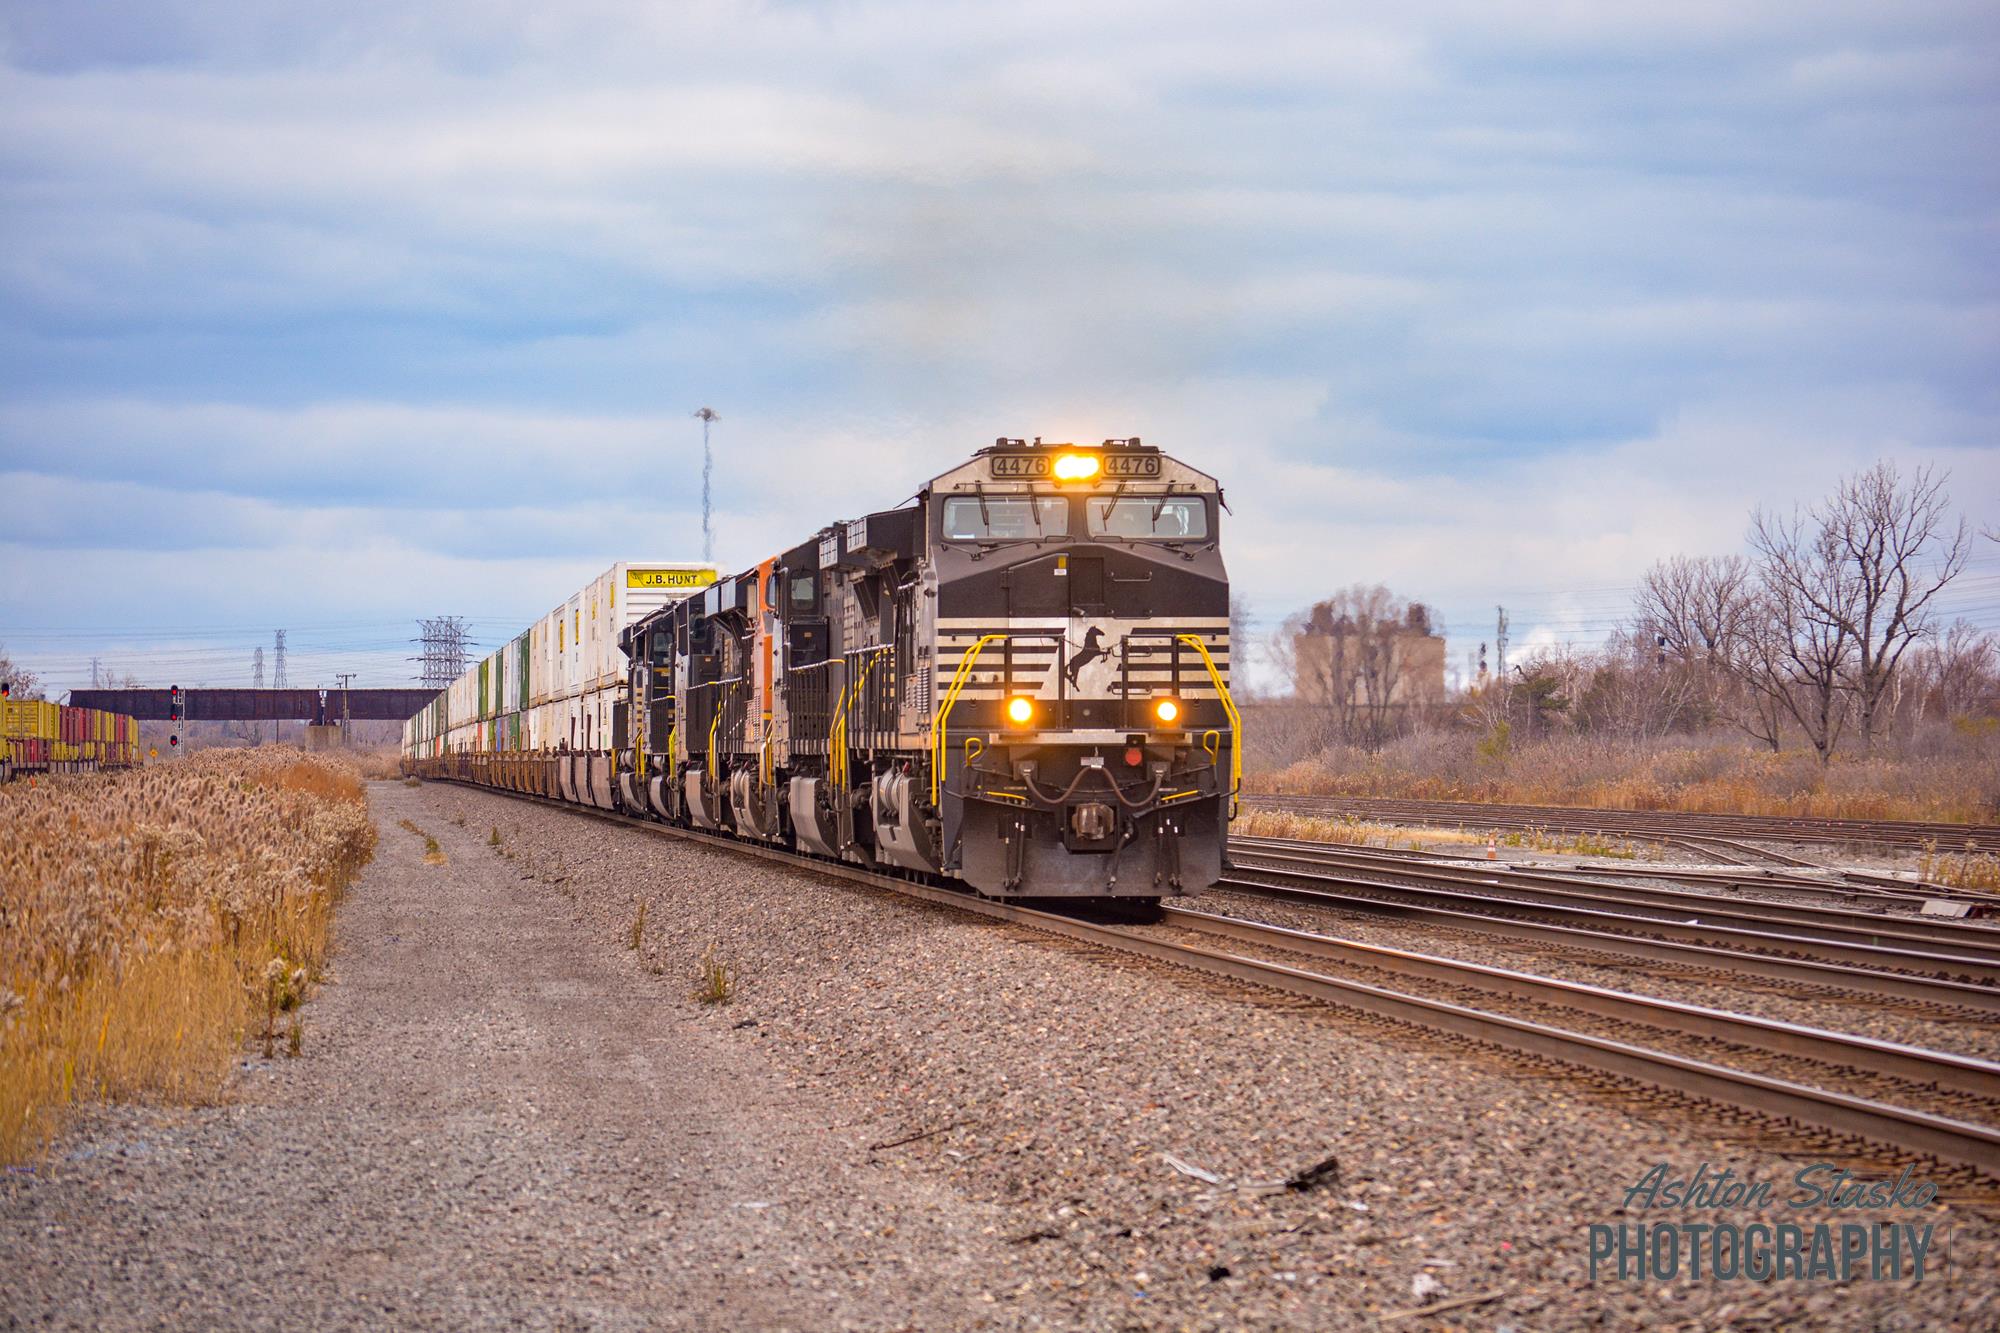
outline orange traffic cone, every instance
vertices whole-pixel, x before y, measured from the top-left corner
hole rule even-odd
[[[1489,835],[1489,840],[1486,859],[1490,861],[1497,860],[1497,834]]]

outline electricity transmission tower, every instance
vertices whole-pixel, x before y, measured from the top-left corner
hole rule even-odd
[[[455,615],[420,620],[422,650],[419,657],[422,685],[426,688],[443,690],[465,671],[468,654],[465,621]]]
[[[288,687],[286,656],[286,630],[279,629],[274,632],[274,664],[272,685],[274,689],[284,689]],[[282,742],[284,738],[284,723],[280,721],[274,724],[273,735],[274,742]]]
[[[703,448],[702,498],[703,557],[705,562],[713,562],[712,495],[712,452],[710,444],[710,427],[721,418],[712,408],[704,406],[691,415],[702,422]]]

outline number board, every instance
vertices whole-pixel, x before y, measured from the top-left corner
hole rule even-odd
[[[1158,478],[1161,474],[1161,457],[1156,454],[1106,454],[1104,458],[1103,475],[1110,478]]]
[[[1047,453],[1025,454],[996,454],[991,460],[991,475],[997,479],[1045,479],[1050,476],[1054,455]],[[1158,454],[1127,454],[1108,453],[1101,455],[1103,477],[1115,479],[1156,478],[1162,475],[1162,460]]]

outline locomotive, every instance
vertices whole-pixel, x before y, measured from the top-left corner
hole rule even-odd
[[[1214,479],[1134,437],[1085,446],[1003,438],[921,487],[912,504],[828,526],[794,548],[645,610],[612,617],[626,670],[578,725],[503,727],[492,717],[456,721],[446,695],[405,728],[409,771],[530,791],[852,863],[959,882],[985,896],[1011,898],[1157,898],[1202,890],[1220,877],[1241,770],[1240,718],[1228,688],[1228,584],[1218,542],[1222,492]],[[535,698],[536,630],[521,638],[519,699]]]

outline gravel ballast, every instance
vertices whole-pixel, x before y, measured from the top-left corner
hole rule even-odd
[[[1188,907],[1294,929],[1314,931],[1350,940],[1423,953],[1834,1030],[1875,1039],[2000,1060],[2000,1024],[1989,1014],[1963,1009],[1946,1015],[1923,1003],[1766,978],[1745,977],[1727,981],[1648,960],[1596,954],[1586,947],[1557,950],[1533,940],[1509,939],[1499,917],[1492,931],[1405,921],[1359,908],[1284,901],[1238,890],[1217,890],[1185,900]]]
[[[2000,1307],[2000,1225],[1969,1207],[1941,1204],[1893,1218],[1937,1228],[1924,1282],[1588,1281],[1585,1228],[1641,1220],[1620,1210],[1625,1190],[1656,1162],[1771,1180],[1782,1200],[1799,1165],[1724,1124],[1416,1033],[672,839],[466,788],[375,785],[384,852],[343,910],[335,984],[308,1007],[304,1058],[250,1063],[230,1104],[193,1112],[105,1111],[0,1194],[1,1310],[24,1323],[863,1327],[1301,1327],[1526,1328],[1823,1326],[1910,1329],[1991,1326]],[[735,1000],[710,1008],[690,998],[704,956],[736,972]],[[1304,1191],[1254,1189],[1331,1159],[1339,1164]],[[403,817],[438,837],[450,862],[427,867]],[[1779,1208],[1733,1220],[1847,1221]]]

